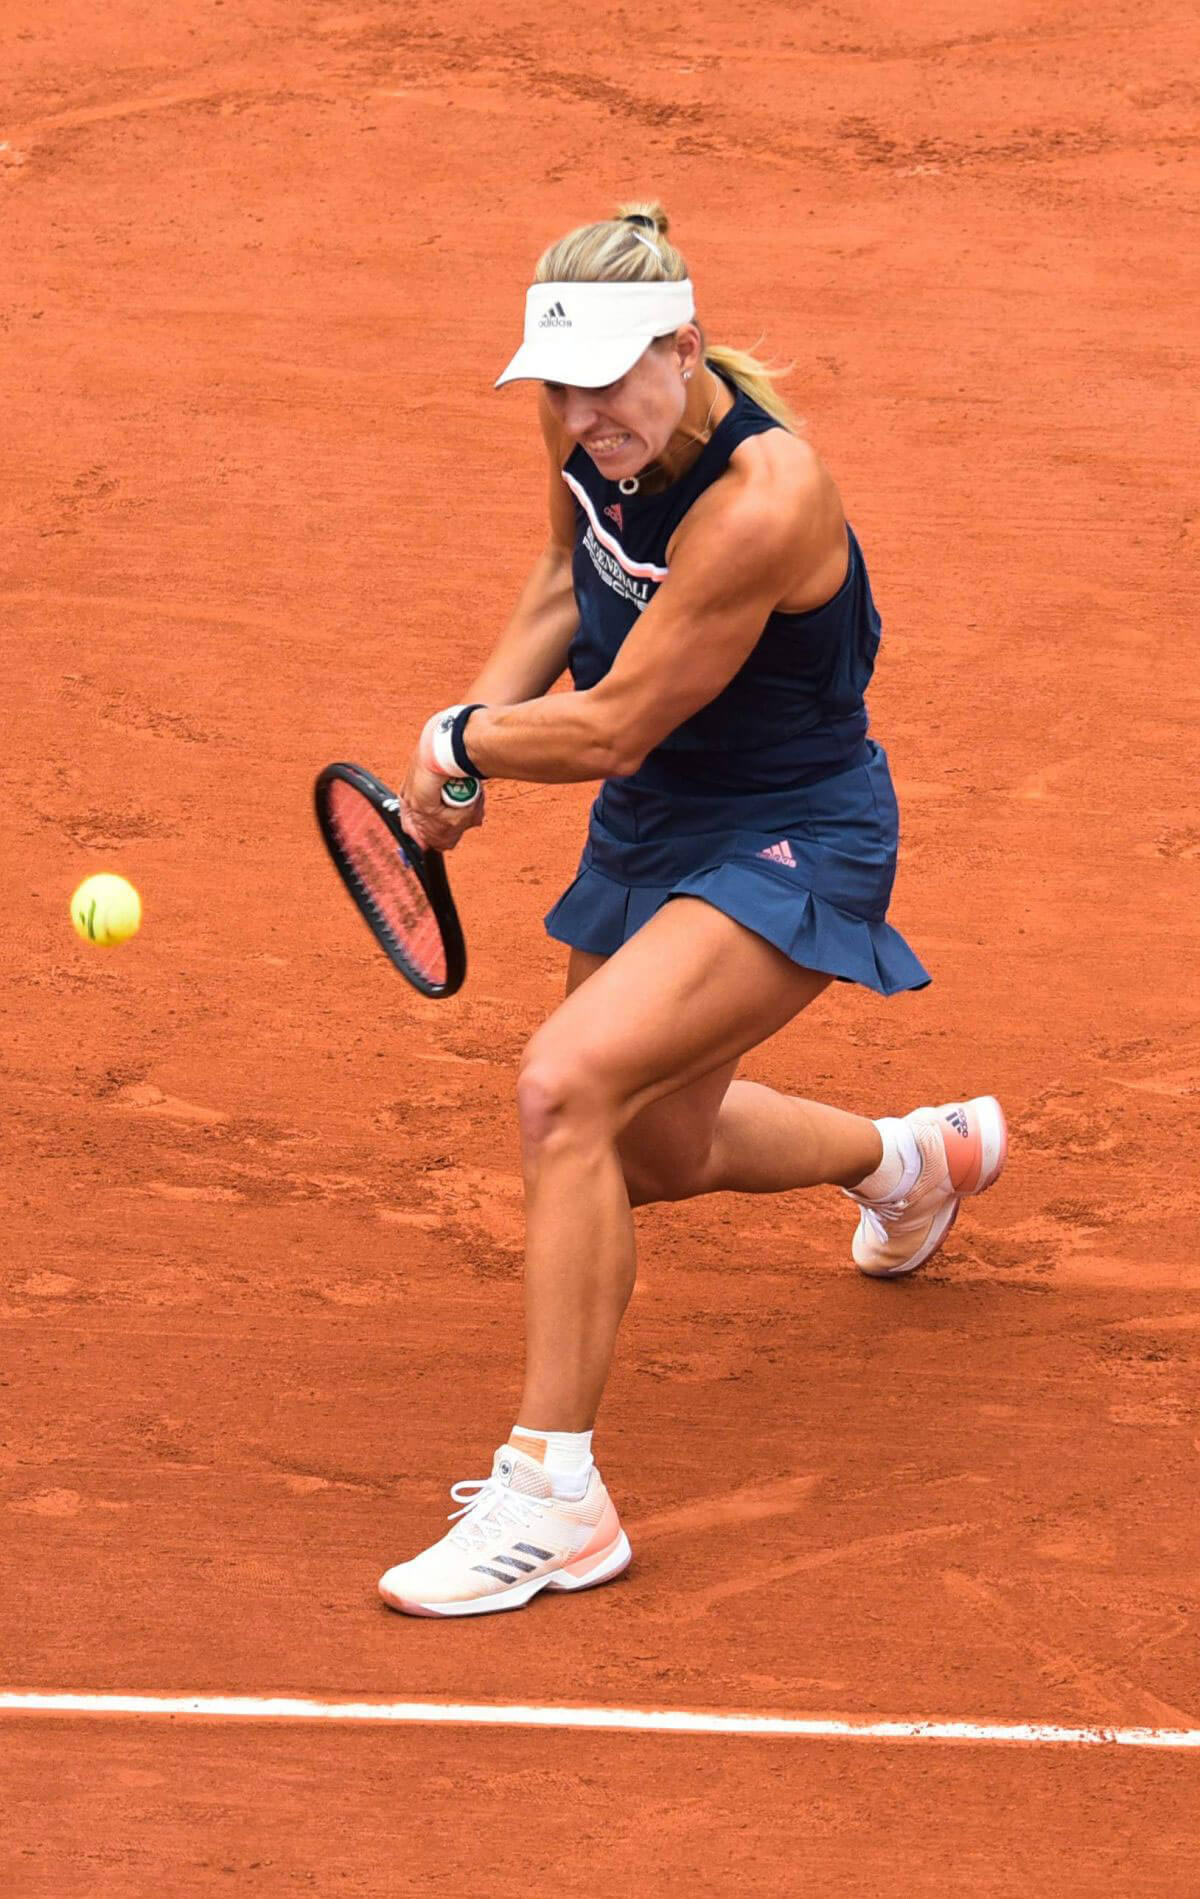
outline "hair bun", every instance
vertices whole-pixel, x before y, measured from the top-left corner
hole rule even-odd
[[[658,238],[666,238],[669,228],[669,219],[661,203],[657,201],[642,201],[623,204],[618,207],[615,220],[643,228]]]

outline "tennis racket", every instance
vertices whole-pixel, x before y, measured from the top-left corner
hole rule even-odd
[[[398,797],[371,773],[349,762],[328,764],[317,777],[314,790],[316,817],[325,844],[351,896],[390,961],[422,995],[437,998],[452,996],[461,986],[467,969],[464,940],[441,853],[420,848],[403,830]],[[479,786],[473,778],[448,780],[442,791],[444,803],[461,809],[479,797]]]

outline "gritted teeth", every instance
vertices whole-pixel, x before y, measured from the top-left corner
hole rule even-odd
[[[595,438],[586,445],[590,450],[601,453],[611,453],[623,446],[632,438],[627,432],[622,434],[603,438]]]

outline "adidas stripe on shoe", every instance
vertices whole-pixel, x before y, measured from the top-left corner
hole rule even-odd
[[[995,1097],[983,1096],[961,1103],[921,1108],[904,1117],[915,1139],[920,1162],[917,1178],[904,1194],[871,1200],[851,1189],[843,1189],[862,1209],[852,1245],[853,1256],[861,1272],[872,1277],[896,1277],[916,1270],[936,1252],[951,1230],[963,1199],[986,1191],[1002,1173],[1007,1153],[1007,1131],[1003,1111]]]
[[[450,1494],[461,1507],[452,1516],[455,1528],[412,1560],[389,1569],[380,1580],[379,1593],[390,1607],[411,1615],[432,1617],[480,1614],[521,1607],[541,1590],[572,1591],[593,1587],[622,1573],[631,1560],[631,1548],[598,1471],[593,1468],[583,1498],[567,1500],[553,1497],[550,1481],[540,1463],[508,1444],[497,1450],[489,1479],[455,1484]]]

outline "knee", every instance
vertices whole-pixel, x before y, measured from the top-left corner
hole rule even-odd
[[[610,1101],[596,1074],[580,1052],[535,1036],[525,1051],[516,1083],[517,1109],[522,1141],[526,1149],[539,1149],[560,1138],[578,1140],[594,1133],[611,1139],[617,1126],[616,1104]]]

